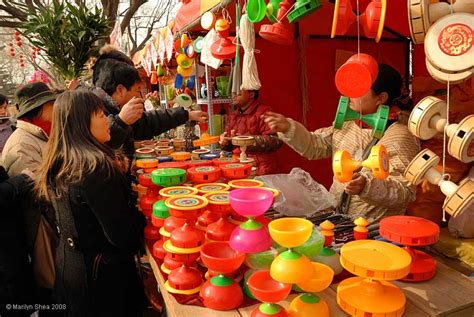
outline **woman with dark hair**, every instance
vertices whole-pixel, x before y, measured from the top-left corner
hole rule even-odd
[[[137,315],[141,310],[145,301],[142,284],[137,272],[134,257],[141,245],[143,229],[145,224],[143,216],[137,211],[126,175],[128,165],[126,158],[110,149],[105,143],[110,140],[110,130],[102,101],[92,93],[80,90],[62,93],[56,100],[53,115],[53,125],[44,160],[38,173],[36,186],[39,196],[52,203],[55,209],[60,235],[55,257],[56,275],[55,290],[58,302],[66,304],[69,316],[92,316],[113,315],[130,316]]]
[[[408,203],[414,200],[416,190],[415,186],[410,186],[403,176],[404,171],[412,159],[417,155],[420,150],[419,141],[408,131],[407,124],[409,113],[404,112],[410,108],[409,99],[402,100],[401,96],[402,79],[398,71],[386,64],[379,64],[379,70],[378,75],[370,90],[363,96],[359,98],[350,98],[350,108],[364,115],[375,113],[380,105],[390,105],[390,114],[388,127],[379,142],[385,146],[389,155],[390,171],[389,177],[384,180],[375,179],[370,169],[364,168],[359,172],[354,173],[352,180],[346,184],[339,182],[335,177],[330,191],[340,203],[343,212],[347,212],[352,215],[361,215],[372,221],[376,221],[385,216],[404,213]],[[338,130],[332,127],[322,128],[310,133],[302,124],[280,114],[274,113],[266,113],[265,121],[273,131],[278,133],[279,138],[305,158],[313,160],[329,158],[338,150],[348,150],[354,160],[362,160],[363,152],[372,143],[371,127],[361,127],[358,122],[351,121],[345,122],[342,128]]]

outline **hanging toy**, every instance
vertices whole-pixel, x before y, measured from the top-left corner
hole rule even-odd
[[[279,9],[277,15],[277,22],[271,25],[267,24],[262,25],[258,34],[263,38],[271,42],[282,45],[291,45],[293,41],[294,26],[287,21],[286,16],[289,10],[292,6],[293,0],[283,0],[279,5]]]
[[[204,42],[204,39],[201,35],[194,40],[192,46],[193,44],[194,51],[197,53],[201,53],[203,46]]]
[[[186,48],[190,46],[192,47],[192,43],[190,39],[184,33],[180,41],[180,46],[177,52],[176,59],[178,65],[176,77],[175,82],[175,88],[181,89],[185,79],[193,75],[194,70],[193,65],[195,60],[186,55]],[[180,77],[178,80],[178,75]]]
[[[350,153],[345,150],[338,150],[334,155],[332,167],[335,177],[339,182],[344,183],[351,181],[354,171],[358,170],[361,167],[366,167],[372,170],[372,172],[375,178],[382,180],[387,178],[389,174],[389,163],[387,151],[383,145],[379,144],[371,148],[369,157],[363,161],[352,160]]]
[[[154,85],[158,84],[158,80],[157,71],[153,70],[151,72],[150,82],[153,86]]]
[[[407,6],[408,12],[409,26],[412,40],[416,44],[420,44],[424,42],[427,33],[431,25],[442,17],[452,13],[458,13],[462,12],[474,14],[474,5],[472,5],[472,0],[458,0],[453,4],[451,5],[447,2],[441,2],[433,3],[429,0],[408,0]]]
[[[298,21],[315,11],[321,6],[320,0],[296,0],[295,6],[293,10],[288,14],[288,19],[290,23],[293,23]]]
[[[342,64],[336,72],[335,83],[338,90],[342,95],[352,98],[359,98],[366,94],[370,89],[378,74],[378,64],[374,58],[367,54],[359,54],[361,53],[352,55],[343,65]]]
[[[248,20],[253,23],[257,23],[263,20],[265,16],[266,12],[266,8],[265,1],[263,0],[248,0],[247,5],[247,12]]]
[[[213,12],[207,11],[209,12],[205,12],[201,17],[201,24],[202,28],[206,30],[210,30],[213,28],[216,21],[216,18]]]
[[[187,94],[181,94],[175,97],[175,103],[182,107],[186,109],[188,109],[191,107],[192,103],[192,98]]]
[[[211,53],[213,56],[215,58],[223,60],[224,59],[232,59],[235,55],[236,50],[236,46],[233,42],[235,37],[229,37],[228,35],[229,33],[230,23],[229,19],[220,18],[216,21],[215,28],[216,32],[218,33],[220,37],[217,41],[212,44],[211,49]]]
[[[255,38],[255,33],[253,25],[248,18],[247,14],[243,14],[240,23],[239,35],[242,45],[244,49],[244,53],[242,73],[242,84],[241,89],[248,90],[259,90],[261,86],[260,80],[259,79],[257,66],[256,61],[254,54]]]
[[[266,15],[269,20],[273,23],[276,23],[277,21],[277,20],[276,16],[279,8],[279,4],[280,4],[282,0],[270,0],[267,5],[266,8]]]
[[[387,0],[372,0],[367,6],[365,12],[359,16],[359,21],[363,28],[365,36],[369,38],[374,38],[377,43],[380,41],[383,31],[387,6]],[[333,38],[337,35],[345,35],[351,26],[357,19],[356,15],[353,11],[350,0],[336,0],[334,8],[333,24],[332,25],[331,38]]]
[[[411,113],[408,123],[408,127],[411,133],[422,140],[427,140],[433,137],[438,133],[442,133],[445,131],[449,139],[448,146],[448,150],[449,154],[464,163],[469,163],[474,161],[474,115],[470,115],[466,117],[458,124],[447,124],[446,102],[438,98],[431,96],[427,96],[420,101],[415,107]]]
[[[427,68],[435,73],[439,72],[442,78],[451,81],[451,74],[457,82],[469,78],[472,74],[474,67],[474,50],[473,46],[474,36],[474,14],[466,13],[454,13],[441,18],[431,26],[426,35],[424,46],[425,51]]]
[[[443,206],[443,210],[447,211],[451,216],[455,216],[461,213],[470,211],[474,202],[474,181],[469,178],[464,179],[457,185],[451,181],[444,179],[443,175],[436,169],[439,163],[440,159],[435,153],[428,149],[424,149],[413,159],[405,170],[404,177],[412,184],[416,186],[419,185],[424,178],[431,184],[439,186],[441,190],[446,196]]]
[[[359,116],[361,114],[353,110],[349,106],[349,98],[341,96],[333,125],[334,129],[341,129],[345,121],[352,121],[360,119],[372,128],[371,134],[373,138],[381,139],[384,134],[388,122],[389,114],[389,107],[385,105],[380,105],[378,108],[376,113]]]
[[[157,76],[159,77],[163,77],[164,75],[164,71],[163,67],[161,63],[159,63],[156,68]]]

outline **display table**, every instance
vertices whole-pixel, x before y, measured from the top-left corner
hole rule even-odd
[[[474,282],[462,274],[454,270],[437,260],[437,273],[433,279],[419,283],[409,283],[396,281],[395,284],[402,289],[407,298],[406,310],[404,316],[412,317],[433,316],[473,317],[474,313]],[[196,306],[179,304],[172,295],[167,292],[164,288],[164,279],[155,260],[147,248],[147,255],[165,302],[168,316],[173,317],[191,316],[198,317],[250,317],[253,310],[259,303],[249,306],[229,311],[216,311],[208,308]],[[336,292],[337,284],[334,284],[322,292],[317,294],[328,303],[332,317],[347,316],[339,307],[336,302]],[[289,304],[296,294],[291,294],[287,299],[279,303],[282,307],[288,308]]]

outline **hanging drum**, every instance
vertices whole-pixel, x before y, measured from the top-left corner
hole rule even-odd
[[[445,73],[456,74],[474,70],[474,51],[473,46],[474,30],[474,15],[467,13],[454,13],[446,16],[440,19],[431,26],[426,36],[424,45],[426,58],[433,67]]]

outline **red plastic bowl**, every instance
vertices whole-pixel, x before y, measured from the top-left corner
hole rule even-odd
[[[202,261],[207,268],[213,271],[224,273],[230,273],[237,270],[241,266],[245,259],[245,254],[239,252],[231,248],[228,242],[211,242],[204,245],[203,246],[200,252]]]
[[[270,270],[263,270],[261,271],[257,271],[252,274],[247,281],[248,286],[250,291],[255,297],[257,299],[263,302],[271,303],[275,303],[285,299],[291,291],[292,285],[276,281],[270,277]]]

